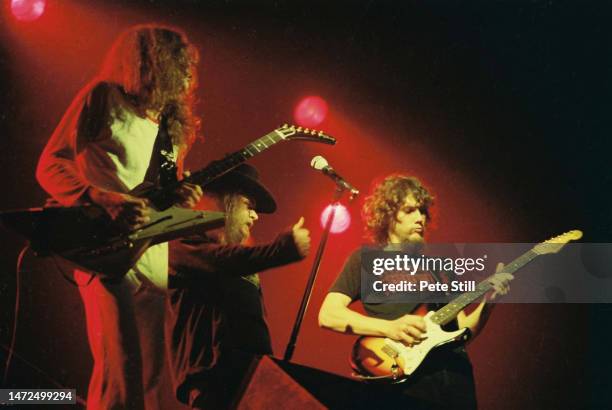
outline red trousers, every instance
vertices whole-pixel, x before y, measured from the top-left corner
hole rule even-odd
[[[109,409],[150,410],[156,409],[181,408],[180,403],[174,399],[168,379],[166,357],[164,347],[164,295],[162,291],[143,286],[139,287],[125,277],[118,283],[107,283],[96,277],[88,285],[89,275],[78,270],[75,274],[85,309],[89,342],[94,361],[94,366],[88,389],[87,410]]]

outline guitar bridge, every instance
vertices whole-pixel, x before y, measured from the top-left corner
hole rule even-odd
[[[387,344],[385,344],[382,348],[381,350],[390,357],[394,359],[395,359],[399,356],[399,352],[393,347]]]
[[[400,379],[403,374],[403,370],[399,364],[398,359],[400,355],[400,351],[391,343],[395,343],[389,339],[387,339],[381,349],[383,353],[387,354],[391,358],[395,361],[391,367],[391,376],[392,380],[396,381]]]

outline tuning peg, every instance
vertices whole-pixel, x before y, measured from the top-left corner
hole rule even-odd
[[[300,126],[295,129],[299,132],[302,132],[303,128]]]
[[[318,131],[317,135],[319,136],[323,136],[324,135],[323,131]]]

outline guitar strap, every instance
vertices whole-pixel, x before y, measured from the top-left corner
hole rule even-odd
[[[429,272],[430,274],[437,283],[445,283],[447,282],[443,281],[440,275],[443,272],[439,271],[431,270]],[[450,293],[447,291],[444,293],[448,296]],[[448,279],[448,276],[447,277]]]
[[[448,283],[448,281],[452,280],[454,273],[452,275],[445,271],[435,271],[433,269],[429,271],[431,277],[438,283]],[[428,308],[436,310],[440,308],[445,304],[441,303],[430,303]],[[451,294],[447,289],[444,293],[448,298]],[[442,280],[441,274],[444,274],[446,280]]]
[[[166,114],[162,114],[159,125],[158,130],[151,157],[150,163],[145,176],[144,180],[153,184],[159,187],[163,187],[177,182],[177,171],[176,158],[170,136],[168,132],[168,120]]]

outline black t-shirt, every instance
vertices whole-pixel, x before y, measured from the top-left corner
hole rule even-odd
[[[362,284],[361,277],[362,272],[361,264],[362,260],[361,255],[365,248],[357,248],[348,258],[340,274],[328,292],[336,292],[344,294],[350,297],[352,301],[361,300],[361,288]],[[413,313],[421,304],[416,302],[396,303],[370,303],[361,301],[367,314],[373,317],[389,320],[394,320],[406,314]],[[438,273],[434,276],[430,276],[428,280],[437,281],[440,276],[448,275],[444,279],[449,279],[450,275],[443,273]],[[443,327],[448,330],[457,329],[456,321],[452,321],[449,325]],[[437,309],[443,306],[440,304],[428,304],[428,310]]]

